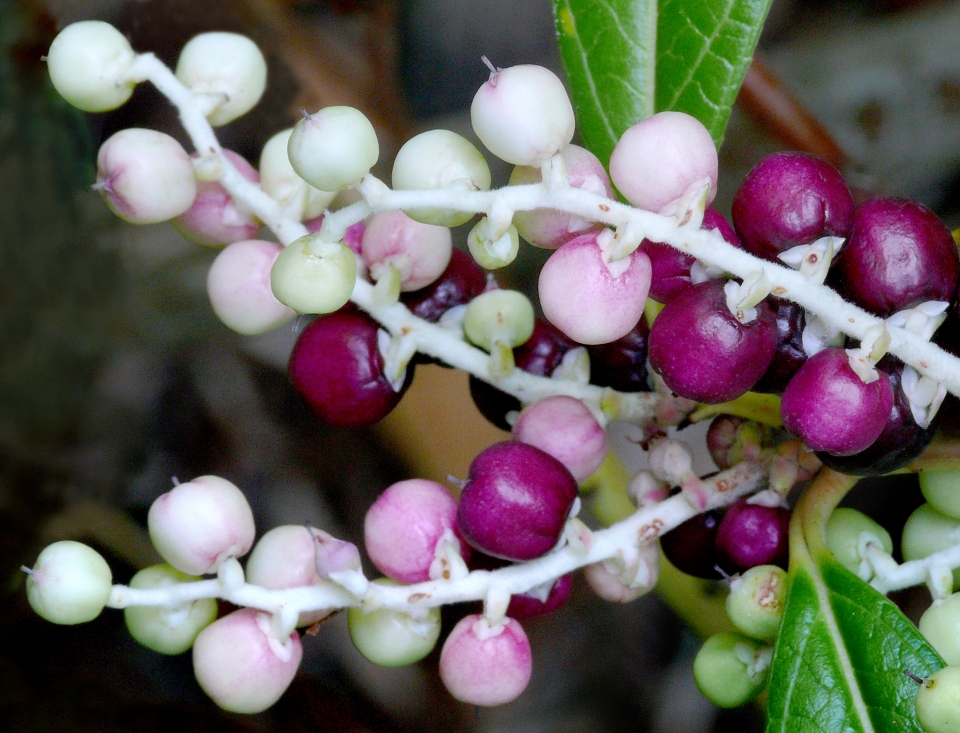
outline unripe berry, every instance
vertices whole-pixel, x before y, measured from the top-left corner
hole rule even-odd
[[[148,528],[152,542],[160,554],[169,564],[185,573],[199,575],[215,572],[222,560],[242,556],[248,552],[254,541],[255,530],[252,512],[242,492],[232,483],[216,476],[201,476],[188,483],[180,484],[170,491],[162,495],[152,504],[147,517]]]
[[[954,593],[945,599],[937,600],[924,612],[918,625],[920,632],[948,665],[960,664],[960,594]]]
[[[293,128],[277,133],[267,141],[261,153],[259,168],[261,188],[279,203],[285,214],[297,220],[315,218],[321,215],[336,195],[336,192],[322,191],[312,186],[297,174],[290,162],[287,150]]]
[[[216,599],[203,598],[176,606],[130,606],[124,609],[124,617],[126,625],[133,638],[146,647],[163,654],[177,655],[191,648],[198,634],[217,618],[218,606]],[[201,578],[182,573],[166,563],[148,567],[135,574],[128,585],[135,589],[164,588],[178,584],[196,581]]]
[[[301,119],[294,128],[288,143],[288,155],[294,170],[309,184],[323,191],[336,191],[356,184],[368,173],[379,157],[379,147],[375,130],[370,122],[359,110],[345,106],[332,106]]]
[[[445,270],[451,260],[452,242],[450,230],[445,227],[420,223],[400,211],[373,214],[367,222],[361,244],[361,254],[374,281],[383,277],[389,265],[399,270],[401,291],[408,292],[421,289],[435,281]]]
[[[545,68],[533,65],[520,65],[495,71],[476,93],[471,106],[471,123],[480,141],[495,155],[505,161],[517,165],[536,166],[552,157],[571,142],[575,126],[574,112],[564,86],[557,76]]]
[[[901,539],[901,551],[905,561],[919,560],[955,545],[960,534],[960,520],[954,519],[942,514],[929,504],[923,504],[912,513],[905,523]],[[954,570],[954,588],[960,583],[960,568]]]
[[[767,565],[760,565],[747,570],[742,576],[732,581],[726,604],[726,612],[731,621],[738,630],[752,638],[764,641],[770,641],[776,638],[786,598],[787,573],[777,566]]]
[[[491,627],[483,616],[476,614],[463,618],[453,629],[444,644],[441,654],[439,668],[440,677],[450,694],[460,701],[479,706],[494,706],[504,704],[517,698],[527,686],[532,672],[532,655],[528,639],[520,624],[511,618],[505,618],[502,623]]]
[[[215,258],[207,277],[207,290],[214,312],[231,329],[241,334],[252,335],[263,333],[291,320],[297,313],[276,299],[271,287],[271,270],[277,258],[284,248],[279,244],[258,239],[231,243]]]
[[[529,299],[518,291],[496,289],[486,292],[475,298],[468,306],[464,320],[464,330],[468,340],[489,352],[495,342],[503,342],[512,347],[519,346],[529,339],[533,332],[535,315]]]
[[[436,607],[428,609],[416,617],[401,611],[386,609],[365,610],[362,606],[348,608],[348,622],[351,639],[359,651],[370,661],[381,666],[392,667],[405,666],[421,660],[433,650],[439,637],[441,628],[440,609]],[[395,585],[393,581],[378,579],[377,583]]]
[[[234,33],[220,32],[207,32],[199,35],[190,40],[181,51],[176,68],[176,77],[195,94],[212,98],[212,109],[205,115],[212,126],[223,125],[245,114],[256,105],[265,90],[267,70],[265,59],[256,44],[248,38]]]
[[[271,288],[276,299],[299,313],[314,314],[328,314],[339,309],[348,302],[356,283],[356,257],[349,247],[342,243],[325,242],[319,234],[308,234],[296,240],[279,253],[272,267],[270,278]]]
[[[262,223],[246,209],[237,204],[219,181],[201,181],[196,184],[197,194],[190,209],[172,220],[172,224],[186,238],[200,245],[217,247],[255,237],[262,227]],[[237,169],[244,178],[258,184],[260,177],[258,173],[245,159],[229,150],[224,149],[223,154]]]
[[[953,471],[935,471],[923,470],[918,473],[921,491],[924,497],[933,507],[946,516],[956,519],[960,519],[960,473]]]
[[[110,596],[112,585],[112,575],[109,567],[101,555],[87,545],[72,541],[60,541],[50,545],[41,552],[27,578],[27,595],[30,605],[38,615],[54,623],[70,625],[87,622],[97,617],[105,606]]]
[[[100,148],[97,161],[98,172],[95,187],[101,194],[109,207],[118,217],[135,224],[148,224],[166,221],[184,213],[192,207],[197,191],[192,164],[189,157],[178,142],[168,135],[153,130],[130,128],[115,133]]]
[[[53,41],[47,55],[48,68],[54,87],[71,105],[87,112],[104,112],[115,109],[125,103],[131,96],[135,83],[125,77],[136,60],[136,56],[127,40],[117,29],[105,22],[92,20],[73,23],[60,32]]]
[[[825,528],[825,536],[826,544],[838,562],[853,573],[857,575],[863,559],[860,555],[859,548],[862,534],[866,533],[877,540],[884,551],[889,554],[893,551],[892,539],[886,529],[864,514],[851,508],[839,507],[832,512]]]
[[[253,609],[241,609],[219,619],[201,632],[194,643],[193,652],[194,671],[198,683],[219,707],[231,712],[249,714],[260,712],[272,706],[281,696],[293,680],[302,657],[302,645],[297,633],[282,641],[270,637],[270,616]]]
[[[538,447],[564,464],[578,482],[584,481],[596,471],[605,458],[607,449],[606,433],[583,402],[572,397],[558,395],[546,398],[528,406],[522,410],[513,426],[514,439]]]
[[[394,190],[431,190],[456,185],[466,191],[485,191],[490,189],[491,179],[489,167],[482,155],[468,140],[452,131],[438,129],[422,133],[408,140],[397,153],[392,172],[392,181]],[[437,226],[452,227],[464,224],[473,217],[473,212],[425,208],[407,210],[406,214],[416,221]]]
[[[701,692],[718,707],[731,708],[740,706],[752,699],[765,687],[768,669],[759,671],[750,667],[751,658],[763,652],[756,641],[743,636],[727,633],[719,633],[709,638],[699,651],[694,661],[693,672],[696,683]]]
[[[633,206],[655,212],[677,213],[670,208],[695,186],[710,185],[706,203],[711,203],[716,193],[718,170],[718,160],[716,148],[710,133],[699,120],[682,112],[664,111],[639,122],[624,132],[611,155],[610,164],[611,179],[618,190]]]
[[[920,686],[916,698],[916,713],[918,721],[926,733],[960,733],[960,666],[951,665],[940,670],[927,677]]]

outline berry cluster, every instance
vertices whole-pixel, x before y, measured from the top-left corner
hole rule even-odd
[[[126,608],[128,627],[140,642],[166,654],[192,649],[198,682],[224,709],[260,711],[280,697],[300,663],[300,628],[347,607],[351,635],[364,656],[381,665],[409,664],[426,656],[440,638],[440,604],[482,599],[484,610],[461,621],[442,644],[440,675],[454,697],[478,705],[502,704],[521,694],[531,674],[531,648],[518,621],[562,606],[577,568],[602,598],[622,602],[638,597],[658,581],[659,547],[685,573],[729,580],[728,614],[740,633],[715,635],[703,647],[693,670],[703,692],[719,705],[739,705],[763,689],[783,604],[790,512],[784,497],[823,464],[850,474],[887,473],[914,461],[931,442],[945,392],[960,393],[960,361],[929,342],[944,319],[955,319],[960,260],[951,235],[930,211],[912,202],[877,198],[857,206],[838,171],[815,157],[793,153],[773,154],[754,167],[735,195],[731,225],[711,207],[719,178],[716,148],[706,128],[689,115],[662,111],[625,131],[608,164],[573,144],[574,112],[560,79],[540,66],[493,69],[470,108],[474,131],[485,149],[516,167],[506,188],[492,192],[488,163],[473,143],[447,130],[427,131],[404,144],[394,161],[391,189],[369,174],[380,155],[376,132],[359,110],[335,106],[310,114],[269,140],[256,169],[219,145],[211,129],[247,112],[264,92],[265,64],[254,44],[234,34],[202,34],[185,46],[174,75],[151,55],[136,55],[115,28],[86,21],[67,27],[52,44],[47,61],[57,91],[82,110],[103,111],[124,104],[136,83],[149,79],[177,106],[197,151],[192,157],[171,137],[151,130],[123,130],[104,142],[98,157],[98,190],[114,213],[132,223],[171,221],[187,238],[222,249],[208,274],[210,303],[227,326],[244,335],[265,332],[301,314],[319,315],[301,333],[288,365],[291,382],[321,419],[340,428],[371,425],[397,406],[419,362],[432,361],[470,371],[472,395],[483,413],[514,436],[477,456],[456,500],[438,483],[417,479],[392,485],[369,510],[365,526],[365,552],[385,578],[368,582],[356,547],[312,528],[280,527],[263,535],[243,570],[237,560],[254,546],[254,520],[240,490],[219,477],[200,477],[163,495],[149,511],[150,537],[168,564],[144,570],[127,587],[114,586],[103,558],[77,543],[57,543],[42,553],[28,579],[30,602],[42,616],[63,624],[90,620],[106,605]],[[617,419],[644,427],[650,467],[629,484],[638,512],[608,530],[593,532],[578,519],[578,486],[596,473],[607,453],[606,426]],[[888,540],[864,518],[838,513],[827,540],[841,563],[877,582],[891,581]],[[945,514],[904,538],[904,557],[951,568],[955,508],[929,477],[930,503]],[[693,472],[689,448],[665,435],[699,404],[722,405],[706,442],[721,473],[704,479]],[[539,315],[524,294],[500,288],[489,272],[513,262],[521,239],[552,252],[539,275]],[[751,391],[779,395],[779,417],[793,438],[732,414],[750,415]],[[453,247],[450,229],[479,215],[467,238],[469,255]],[[215,596],[248,607],[216,620]],[[360,195],[353,204],[330,208],[346,188]],[[265,223],[281,242],[255,239]]]

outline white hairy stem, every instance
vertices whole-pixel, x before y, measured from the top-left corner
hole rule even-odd
[[[869,584],[883,594],[931,582],[937,574],[938,569],[945,568],[954,569],[960,567],[960,543],[921,559],[898,564],[881,548],[875,544],[867,544],[862,553],[865,559],[873,568],[875,574]]]
[[[606,529],[592,533],[589,543],[564,546],[538,559],[494,571],[476,570],[460,578],[441,579],[405,586],[392,586],[369,583],[362,594],[356,595],[330,580],[314,586],[282,590],[268,590],[255,585],[237,582],[238,563],[234,560],[227,561],[230,571],[221,573],[219,578],[150,589],[134,589],[120,585],[114,586],[107,605],[114,608],[133,606],[172,606],[203,598],[220,598],[237,605],[255,608],[273,613],[299,613],[322,609],[340,609],[355,606],[411,611],[453,603],[487,599],[493,591],[513,595],[527,592],[582,567],[617,557],[623,550],[657,538],[700,512],[681,493],[661,502],[642,508],[626,519]],[[764,487],[768,476],[768,462],[746,462],[703,481],[709,495],[706,510],[725,506]]]

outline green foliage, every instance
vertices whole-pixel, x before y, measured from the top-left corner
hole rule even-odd
[[[584,145],[606,162],[621,134],[632,125],[658,111],[677,110],[696,116],[710,131],[718,148],[734,101],[754,51],[771,0],[576,0],[553,0],[560,48],[578,118],[578,126]]]

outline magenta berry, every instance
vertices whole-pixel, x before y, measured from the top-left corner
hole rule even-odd
[[[291,354],[288,371],[291,382],[319,418],[334,427],[353,428],[369,426],[386,416],[400,400],[412,377],[409,369],[406,381],[399,391],[395,391],[383,373],[383,358],[378,348],[378,324],[369,316],[354,309],[342,309],[337,312],[315,320],[303,330]]]
[[[457,502],[441,484],[421,479],[412,479],[393,484],[382,493],[367,512],[364,524],[365,542],[367,552],[375,566],[386,575],[404,584],[422,582],[431,579],[431,566],[435,561],[437,545],[447,532],[452,535],[457,515]],[[453,537],[459,547],[460,542]]]
[[[753,504],[743,499],[729,507],[717,528],[716,541],[717,550],[725,561],[739,570],[744,570],[760,565],[777,565],[785,568],[787,562],[790,513],[789,509]]]
[[[825,236],[846,237],[853,225],[854,205],[852,196],[839,172],[827,162],[806,153],[785,152],[768,155],[750,171],[735,195],[732,207],[733,223],[745,249],[761,258],[776,261],[779,254],[796,246],[809,244]]]
[[[749,323],[740,323],[727,306],[723,281],[708,281],[684,290],[666,305],[655,321],[649,336],[649,357],[651,365],[673,391],[682,397],[710,404],[729,401],[747,392],[766,370],[772,360],[776,344],[776,327],[773,315],[764,301],[756,305],[757,317]]]
[[[810,449],[843,456],[858,453],[871,445],[881,434],[893,407],[893,393],[888,376],[879,370],[876,380],[867,385],[850,366],[848,353],[844,349],[830,348],[820,352],[806,361],[790,382],[782,395],[781,414],[785,427],[803,440]]]
[[[544,555],[557,545],[578,491],[576,481],[563,464],[538,448],[523,443],[510,441],[493,445],[478,455],[472,463],[461,495],[458,514],[458,525],[463,537],[474,547],[487,554],[510,560],[528,560]]]
[[[504,704],[517,698],[526,688],[532,672],[532,655],[529,642],[524,631],[517,621],[508,617],[500,624],[491,626],[482,615],[474,614],[464,618],[454,628],[443,645],[439,667],[440,677],[450,694],[460,701],[479,706],[494,706]]]
[[[849,239],[840,252],[831,271],[831,279],[843,296],[866,309],[883,317],[925,301],[951,301],[955,300],[960,266],[957,248],[949,231],[933,212],[914,201],[879,198],[862,203],[856,211]]]
[[[554,612],[565,604],[569,598],[573,588],[573,575],[569,573],[562,576],[552,583],[546,591],[542,589],[535,589],[526,593],[512,596],[507,611],[507,616],[519,621]]]

